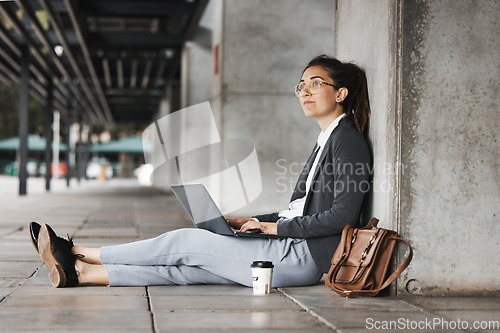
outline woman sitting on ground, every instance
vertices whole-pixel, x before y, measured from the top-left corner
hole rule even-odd
[[[317,142],[299,177],[288,208],[278,213],[257,216],[253,218],[231,219],[227,222],[243,232],[253,229],[281,237],[272,239],[223,236],[202,229],[188,228],[167,232],[155,238],[114,246],[107,246],[100,248],[86,248],[74,245],[71,239],[66,240],[58,237],[48,225],[41,226],[35,222],[30,223],[30,234],[32,242],[49,270],[49,277],[53,287],[64,287],[82,284],[95,284],[115,286],[179,285],[194,284],[231,284],[252,285],[250,266],[254,260],[272,261],[274,265],[273,287],[305,286],[318,283],[324,273],[328,272],[331,258],[340,240],[341,233],[345,225],[360,226],[360,212],[364,196],[369,189],[370,153],[363,134],[370,112],[365,72],[356,65],[322,55],[311,60],[304,70],[295,91],[306,116],[316,119],[321,129]]]

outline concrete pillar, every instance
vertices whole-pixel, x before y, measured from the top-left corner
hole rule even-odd
[[[45,126],[45,135],[46,145],[44,157],[44,161],[46,166],[45,179],[45,187],[46,191],[50,191],[51,187],[51,171],[52,151],[52,147],[53,131],[52,127],[53,117],[53,110],[52,106],[53,96],[53,90],[54,86],[52,77],[49,77],[47,87],[46,109],[45,111],[46,115]]]
[[[20,142],[19,149],[19,195],[27,195],[27,171],[26,167],[28,158],[28,143],[29,105],[29,71],[30,55],[28,47],[23,47],[21,59],[21,67],[20,94],[19,130],[19,138]]]
[[[303,69],[309,60],[321,53],[333,54],[333,45],[335,2],[322,0],[301,1],[297,0],[249,0],[214,1],[213,68],[214,81],[212,106],[222,140],[243,139],[253,142],[258,156],[263,188],[261,195],[246,207],[232,214],[236,216],[246,216],[257,213],[272,212],[286,208],[302,165],[312,150],[320,130],[315,120],[306,118],[292,88],[300,79]]]
[[[168,108],[169,109],[168,113],[176,111],[180,109],[181,107],[180,85],[179,81],[177,80],[172,80],[167,84],[166,91],[167,96]]]
[[[71,148],[72,142],[71,137],[71,133],[73,118],[73,107],[69,101],[68,99],[67,106],[67,115],[66,124],[67,128],[66,143],[67,147],[66,156],[66,186],[68,187],[70,186],[71,174],[72,167]]]
[[[83,174],[85,169],[82,157],[83,157],[83,141],[82,143],[83,137],[83,119],[82,112],[81,110],[77,116],[77,121],[78,131],[77,140],[75,146],[75,153],[76,157],[75,164],[76,175],[78,184],[80,184],[81,180]]]
[[[391,0],[371,2],[360,0],[339,0],[337,13],[336,56],[343,60],[353,60],[365,67],[368,77],[373,114],[370,126],[370,137],[375,159],[375,188],[370,209],[372,215],[379,217],[385,226],[399,231],[414,246],[414,260],[396,284],[398,293],[454,295],[498,292],[500,259],[496,256],[500,226],[497,213],[500,206],[498,131],[500,123],[498,88],[498,71],[499,35],[497,19],[500,9],[500,3],[495,1],[413,1]],[[404,252],[398,254],[398,262],[403,258]]]
[[[193,40],[186,43],[182,54],[181,77],[181,108],[185,108],[193,105],[211,100],[212,96],[212,92],[213,70],[212,66],[213,62],[212,51],[212,32],[211,27],[202,27],[198,29],[193,38]],[[207,6],[207,12],[203,15],[212,15],[211,6]]]

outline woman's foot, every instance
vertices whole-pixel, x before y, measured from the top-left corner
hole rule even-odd
[[[29,223],[29,233],[31,242],[37,252],[39,252],[38,247],[38,239],[41,226],[40,224],[34,221],[33,221]],[[57,242],[66,243],[66,246],[70,248],[74,246],[72,241],[68,234],[68,238],[67,240],[60,237],[56,236],[60,240]],[[55,233],[49,225],[47,225],[47,227],[55,236]]]
[[[43,224],[38,235],[38,247],[39,253],[44,263],[49,270],[49,278],[53,286],[57,288],[74,286],[78,285],[78,275],[75,268],[75,262],[78,256],[71,253],[73,245],[72,239],[68,237],[68,241],[62,238],[57,236],[50,226]]]

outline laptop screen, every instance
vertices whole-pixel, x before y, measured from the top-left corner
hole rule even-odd
[[[171,187],[179,201],[194,224],[197,224],[209,221],[222,217],[222,214],[206,189],[202,184],[187,184],[185,185],[173,185]]]

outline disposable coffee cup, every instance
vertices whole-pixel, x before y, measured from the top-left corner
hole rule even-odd
[[[272,262],[268,261],[254,261],[251,266],[252,271],[253,289],[253,295],[265,295],[270,294],[272,282],[273,266]]]

